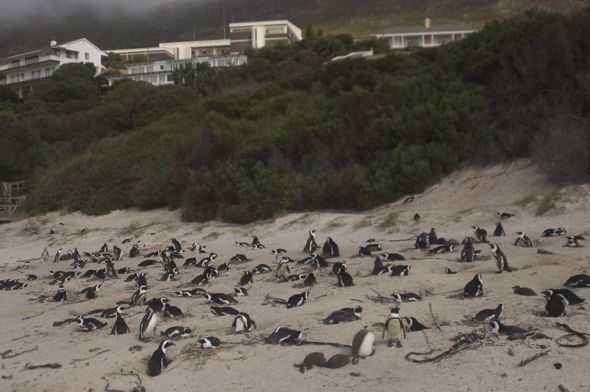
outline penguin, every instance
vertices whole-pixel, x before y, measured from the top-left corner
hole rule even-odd
[[[210,253],[208,257],[203,258],[196,263],[197,267],[206,268],[217,259],[217,254],[215,253]]]
[[[176,238],[172,238],[171,241],[173,245],[174,249],[175,252],[180,253],[182,252],[182,247],[180,243]]]
[[[220,273],[224,273],[229,271],[230,270],[229,265],[227,262],[225,262],[221,264],[217,267],[218,274]]]
[[[130,303],[133,307],[139,305],[139,301],[143,298],[143,302],[145,305],[145,295],[147,292],[147,287],[144,285],[142,285],[134,292],[131,298]]]
[[[560,227],[556,228],[549,228],[543,231],[542,236],[543,237],[563,236],[563,235],[567,234],[567,232],[563,227]]]
[[[277,256],[281,256],[287,253],[287,250],[286,250],[282,248],[276,248],[278,249],[273,249],[271,250],[271,254],[273,254]]]
[[[416,318],[412,317],[403,317],[402,320],[402,327],[409,332],[413,332],[425,330],[429,328],[424,325],[417,320]]]
[[[395,342],[396,347],[400,348],[402,347],[400,338],[406,338],[406,331],[404,327],[403,323],[400,317],[400,309],[397,307],[390,309],[390,313],[387,318],[383,329],[382,338],[385,338],[387,335],[388,347],[393,347]]]
[[[502,273],[503,271],[510,272],[511,272],[511,270],[508,264],[507,258],[497,244],[493,243],[491,244],[490,245],[490,250],[496,261],[496,264],[498,269],[498,273]]]
[[[138,264],[139,267],[145,267],[160,264],[160,261],[153,259],[146,259],[139,263]]]
[[[248,291],[246,288],[240,287],[238,288],[234,288],[234,294],[237,296],[248,296]]]
[[[341,322],[349,322],[359,320],[361,319],[361,314],[363,310],[362,306],[357,306],[353,308],[344,308],[336,311],[332,313],[327,317],[323,321],[324,324],[338,324]]]
[[[496,214],[498,218],[503,219],[508,219],[514,216],[515,215],[510,213],[504,212],[497,212]]]
[[[415,213],[414,217],[413,215],[413,219],[416,223],[417,222],[421,219],[421,217],[419,213]]]
[[[565,246],[573,248],[581,247],[583,246],[579,244],[579,241],[578,236],[567,236],[567,240],[568,240]]]
[[[266,247],[261,243],[259,239],[256,235],[252,235],[252,241],[251,245],[253,249],[262,249]]]
[[[447,267],[445,270],[447,275],[450,275],[458,273]]]
[[[233,333],[238,333],[247,332],[253,329],[256,329],[256,323],[247,313],[241,312],[237,315],[236,315],[232,324],[232,329]]]
[[[322,250],[322,254],[326,257],[339,257],[340,255],[339,251],[339,247],[335,241],[330,237],[328,237],[323,246]]]
[[[176,318],[182,316],[183,314],[182,310],[179,307],[172,305],[169,304],[169,300],[165,297],[163,297],[159,299],[162,303],[162,313],[163,311],[165,317],[171,317]]]
[[[138,274],[135,279],[136,287],[138,287],[145,286],[147,290],[147,277],[146,279],[147,272],[143,272],[139,274]]]
[[[248,271],[245,271],[239,282],[239,285],[242,286],[248,285],[253,283],[253,276],[252,272]]]
[[[306,273],[303,273],[299,274],[289,275],[285,277],[284,276],[284,281],[288,282],[292,282],[297,281],[304,280],[307,278],[308,274]]]
[[[391,272],[390,271],[389,266],[385,266],[381,260],[380,257],[376,257],[374,261],[374,265],[372,273],[372,275],[376,276]]]
[[[196,257],[189,257],[191,258],[187,258],[183,264],[183,267],[196,266],[197,261]]]
[[[176,344],[170,340],[164,340],[159,344],[158,348],[152,355],[148,363],[147,375],[151,377],[157,376],[161,374],[164,368],[168,366],[170,362],[166,359],[166,353],[169,348]]]
[[[388,261],[404,261],[405,259],[406,258],[402,255],[398,253],[393,253],[385,252],[381,254],[381,257]]]
[[[314,274],[310,272],[304,281],[303,284],[304,287],[311,287],[317,283],[317,281]]]
[[[219,273],[218,269],[214,267],[210,266],[209,266],[207,267],[206,267],[202,274],[205,277],[209,280],[215,277],[218,277]]]
[[[345,263],[339,262],[337,262],[333,264],[332,269],[332,273],[335,275],[339,275],[339,274],[341,270],[345,270],[347,266]]]
[[[417,236],[415,243],[415,248],[418,249],[426,249],[430,247],[429,237],[428,233],[422,233]]]
[[[359,254],[358,252],[359,257],[370,256],[372,256],[372,253],[375,252],[382,250],[382,246],[381,243],[370,243],[366,245],[359,247]]]
[[[347,365],[351,362],[349,356],[344,354],[335,354],[326,361],[322,365],[318,365],[325,368],[334,369],[341,368]]]
[[[245,247],[249,247],[250,245],[250,243],[249,242],[241,241],[235,241],[235,245],[238,246]]]
[[[205,297],[208,301],[217,303],[223,305],[233,304],[237,304],[238,302],[233,296],[229,294],[217,293],[209,293],[205,292],[201,294],[201,295]]]
[[[493,233],[493,236],[498,237],[505,236],[506,234],[504,229],[502,223],[498,221],[496,225],[495,229]]]
[[[139,247],[140,241],[139,241],[135,244],[134,244],[129,252],[129,257],[132,258],[138,257],[140,253],[140,249]]]
[[[252,269],[252,273],[256,274],[272,272],[272,268],[269,266],[265,264],[260,264],[258,265]]]
[[[65,288],[63,284],[62,284],[60,285],[59,285],[57,293],[54,295],[53,300],[55,302],[65,302],[67,299],[67,294]]]
[[[317,230],[313,229],[309,231],[309,236],[303,249],[304,254],[305,253],[312,253],[316,251],[319,247],[315,239],[316,235],[316,231]]]
[[[125,267],[117,270],[117,274],[129,274],[131,270],[130,269],[129,267]],[[131,280],[125,280],[126,281],[130,281],[134,279],[129,279]],[[127,279],[129,277],[125,278]]]
[[[127,324],[123,318],[122,319],[123,310],[122,306],[118,306],[116,309],[116,319],[114,323],[111,331],[111,335],[117,335],[126,334],[130,333],[130,330]]]
[[[287,308],[291,308],[301,306],[307,301],[309,293],[309,291],[308,291],[301,293],[290,296],[287,301]]]
[[[192,283],[200,286],[209,283],[209,278],[206,276],[202,274],[201,274],[192,279],[191,282]]]
[[[269,344],[292,345],[298,344],[303,335],[301,331],[291,329],[283,326],[278,326],[280,327],[275,328],[271,334],[264,341]]]
[[[567,300],[568,304],[574,305],[579,304],[585,302],[585,299],[578,297],[575,293],[568,289],[549,289],[542,292],[546,297],[551,297],[559,294],[563,295],[566,300]]]
[[[392,297],[398,302],[402,303],[403,302],[412,302],[421,301],[422,297],[417,294],[409,292],[405,292],[407,293],[392,293]]]
[[[351,275],[344,269],[341,269],[339,274],[338,275],[338,286],[341,287],[347,287],[354,286],[353,279]]]
[[[528,331],[522,328],[515,326],[506,325],[502,323],[498,320],[491,320],[490,324],[492,328],[492,332],[496,334],[502,334],[506,335],[510,337],[514,337],[516,335],[521,335],[527,333]]]
[[[479,312],[474,316],[472,320],[481,322],[488,321],[494,319],[498,320],[501,316],[503,312],[504,308],[504,304],[499,304],[496,309],[485,309]]]
[[[190,336],[191,332],[192,332],[190,328],[181,326],[174,326],[166,329],[165,331],[161,332],[161,335],[166,337],[170,339],[176,339]]]
[[[535,291],[527,287],[514,286],[512,287],[514,294],[525,296],[535,296],[537,295]]]
[[[454,248],[454,245],[441,245],[429,250],[429,253],[432,254],[440,254],[449,253],[453,252]]]
[[[243,254],[236,254],[230,258],[230,262],[233,263],[243,263],[249,261],[251,261]]]
[[[100,290],[101,284],[99,284],[94,286],[85,288],[79,293],[84,295],[86,299],[95,299],[97,296],[97,294]]]
[[[486,230],[481,228],[478,226],[472,226],[475,236],[478,242],[483,243],[489,242],[487,240],[487,232]]]
[[[468,282],[464,288],[464,296],[467,297],[473,297],[482,296],[483,294],[483,282],[481,273],[479,273],[475,275],[475,276],[472,280]]]
[[[551,296],[546,296],[547,302],[545,308],[545,316],[550,317],[561,317],[566,315],[566,305],[568,305],[568,302],[566,298],[563,294],[556,294]]]
[[[527,247],[533,247],[532,241],[529,238],[524,232],[517,232],[518,236],[514,244],[514,246]]]
[[[218,338],[213,336],[208,336],[210,337],[202,338],[198,339],[198,343],[199,343],[201,348],[207,349],[212,348],[218,348],[221,346],[221,342]]]
[[[147,336],[151,334],[152,336],[155,332],[155,328],[158,321],[158,311],[151,305],[147,307],[146,312],[140,323],[139,336],[140,340],[147,340]]]
[[[430,232],[429,233],[429,242],[432,244],[438,243],[438,237],[436,233],[435,228],[431,228]]]
[[[56,253],[54,257],[54,258],[53,262],[55,263],[59,262],[62,254],[63,249],[61,248],[59,248]]]
[[[96,330],[102,328],[108,324],[104,323],[97,319],[93,318],[88,318],[83,316],[79,316],[78,319],[79,326],[86,332],[88,332]]]
[[[590,287],[590,276],[585,274],[578,274],[568,278],[564,284],[565,286],[574,287]]]
[[[352,363],[354,364],[358,363],[359,358],[364,358],[368,356],[372,356],[376,352],[375,339],[375,335],[371,332],[366,329],[362,329],[355,334],[353,338],[352,347],[352,356],[353,358]]]
[[[34,274],[28,273],[26,275],[26,280],[31,281],[37,280],[38,278],[38,276]]]
[[[236,316],[240,314],[240,311],[234,308],[228,306],[226,307],[211,306],[210,308],[213,314],[217,316],[222,316],[229,315]]]
[[[323,367],[325,365],[326,361],[324,354],[320,352],[312,352],[305,357],[302,363],[293,365],[299,368],[300,373],[305,373],[306,370],[311,370],[315,366]]]
[[[415,199],[415,195],[411,195],[405,199],[404,200],[402,203],[403,204],[407,204],[413,202]]]
[[[391,266],[390,270],[391,276],[409,276],[410,266],[406,265],[393,265],[395,266]]]
[[[465,244],[463,249],[461,252],[460,261],[465,262],[471,262],[474,260],[475,256],[475,250],[471,241],[468,238],[466,242],[465,240]]]

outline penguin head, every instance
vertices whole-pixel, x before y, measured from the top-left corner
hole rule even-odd
[[[95,291],[98,292],[99,292],[101,287],[102,283],[95,285]]]
[[[472,226],[472,229],[475,231],[479,230],[479,226]]]
[[[124,309],[123,305],[119,305],[118,307],[117,305],[116,312],[120,314],[124,314],[125,307]]]
[[[552,289],[550,289],[542,292],[542,295],[543,293],[546,300],[547,301],[548,301],[553,297],[553,293],[554,293]]]
[[[183,328],[182,329],[182,334],[183,336],[187,336],[191,334],[192,332],[191,328],[185,327]]]
[[[475,281],[476,280],[481,283],[483,282],[481,273],[477,273],[475,277]]]
[[[449,252],[453,252],[454,248],[454,244],[453,246],[452,244],[448,246]]]
[[[498,249],[498,245],[494,243],[491,243],[490,245],[490,249],[492,253],[495,253]]]
[[[165,340],[161,342],[159,347],[162,352],[165,353],[166,353],[167,349],[175,344],[173,341],[169,340]]]
[[[518,237],[524,237],[525,233],[520,231],[516,233],[520,236]]]
[[[355,316],[360,317],[360,313],[361,314],[363,310],[362,306],[357,306],[353,308],[353,313],[354,311]]]
[[[391,309],[388,318],[399,318],[400,310],[400,308],[399,307],[395,307]]]
[[[493,320],[490,323],[491,328],[492,326],[492,332],[497,334],[499,332],[500,328],[500,322],[496,320]]]
[[[316,231],[315,229],[311,229],[309,233],[310,235],[311,236],[315,238]]]

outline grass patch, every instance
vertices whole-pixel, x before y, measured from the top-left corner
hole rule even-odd
[[[369,227],[372,225],[371,219],[368,217],[356,223],[353,227],[355,229],[360,229],[364,228]]]
[[[136,238],[140,236],[145,233],[146,229],[152,225],[148,224],[142,225],[136,222],[134,222],[125,228],[121,229],[118,233],[118,236],[123,236],[127,237],[132,236]]]
[[[539,216],[543,215],[557,208],[557,203],[561,198],[561,194],[559,190],[555,190],[544,195],[539,202],[535,214]]]
[[[301,216],[290,221],[285,223],[286,224],[281,225],[279,229],[282,230],[288,229],[295,225],[302,224],[307,224],[311,222],[312,214],[310,213],[306,213]]]
[[[202,238],[206,241],[210,241],[215,240],[220,237],[223,233],[217,232],[215,231],[208,234],[204,237]]]
[[[329,231],[334,230],[338,228],[342,227],[346,224],[343,222],[344,218],[345,217],[339,217],[332,220],[325,225],[323,229],[325,230],[323,231]]]
[[[378,225],[379,228],[383,230],[394,227],[396,226],[399,218],[399,214],[396,212],[392,212],[383,218],[383,219]]]

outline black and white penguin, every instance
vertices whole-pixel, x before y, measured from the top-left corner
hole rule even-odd
[[[338,277],[338,286],[341,287],[347,287],[354,286],[353,279],[351,275],[344,269],[341,269],[340,272],[337,277]]]
[[[208,336],[210,337],[200,338],[198,340],[198,344],[199,342],[201,348],[207,349],[214,348],[218,348],[221,346],[221,342],[219,338],[212,336]]]
[[[475,250],[472,243],[470,239],[466,239],[464,247],[461,252],[460,261],[465,262],[472,262],[475,258]]]
[[[374,265],[372,273],[372,275],[376,276],[391,272],[390,271],[389,266],[384,265],[380,257],[376,257],[374,261]]]
[[[415,332],[424,330],[428,329],[430,329],[418,321],[415,317],[403,317],[402,320],[402,326],[409,332]]]
[[[590,287],[590,275],[582,274],[578,274],[568,278],[564,284],[565,286],[574,287]]]
[[[493,243],[491,244],[490,245],[490,250],[496,261],[496,264],[498,269],[498,273],[502,273],[503,271],[510,272],[511,272],[511,270],[508,264],[508,261],[505,255],[497,244]]]
[[[230,258],[230,263],[237,263],[237,264],[246,262],[251,260],[245,255],[243,254],[236,254]]]
[[[563,295],[566,300],[567,300],[568,304],[574,305],[579,304],[585,302],[585,299],[581,298],[575,294],[575,293],[568,289],[549,289],[542,292],[546,297],[551,297],[559,294]]]
[[[280,327],[275,328],[271,334],[264,341],[269,344],[292,345],[298,344],[303,335],[304,334],[300,331],[288,328],[283,326],[278,326]]]
[[[251,245],[253,249],[264,249],[265,247],[260,241],[258,237],[256,235],[252,235],[252,241]]]
[[[405,259],[406,258],[402,255],[398,253],[385,252],[381,254],[381,257],[388,261],[404,261]]]
[[[293,365],[299,368],[300,373],[305,373],[306,370],[311,370],[315,366],[323,367],[325,365],[326,361],[324,354],[320,352],[312,352],[305,357],[302,363]]]
[[[79,316],[78,319],[78,325],[86,332],[88,332],[96,330],[102,328],[108,324],[102,322],[99,320],[95,318],[91,318],[83,316]]]
[[[114,323],[111,331],[111,335],[117,335],[126,334],[130,333],[130,329],[125,321],[122,316],[123,312],[123,310],[122,306],[118,306],[116,309],[116,319]]]
[[[299,274],[295,274],[284,277],[284,280],[287,282],[291,282],[305,280],[308,276],[308,274],[306,273],[303,273]]]
[[[215,261],[218,255],[215,253],[210,253],[209,256],[205,257],[198,261],[196,265],[199,267],[203,268],[207,268],[212,263]]]
[[[565,246],[567,247],[574,248],[582,247],[579,242],[579,236],[567,236],[567,242]]]
[[[240,311],[234,308],[228,306],[224,307],[212,306],[210,308],[212,313],[217,316],[224,316],[228,315],[235,316],[241,313],[240,312]]]
[[[246,313],[241,312],[237,315],[236,315],[232,324],[232,329],[233,333],[240,333],[247,332],[253,329],[257,328],[254,320]]]
[[[385,323],[382,335],[382,339],[387,337],[388,347],[393,347],[395,343],[398,348],[402,347],[401,342],[401,338],[406,338],[406,331],[403,324],[402,320],[400,317],[400,309],[397,307],[391,309]]]
[[[417,294],[409,292],[404,292],[406,293],[392,293],[391,295],[396,301],[400,303],[405,302],[412,302],[421,301],[422,297]]]
[[[546,296],[547,302],[545,308],[545,316],[550,317],[561,317],[566,315],[566,305],[568,305],[568,301],[563,294],[557,294],[550,296]]]
[[[343,308],[332,313],[327,317],[323,321],[324,324],[338,324],[341,322],[349,322],[353,321],[360,320],[363,309],[361,306],[357,306],[353,308]]]
[[[506,235],[505,231],[501,222],[497,222],[494,232],[493,231],[493,236],[498,237],[504,236]]]
[[[140,241],[139,241],[133,245],[129,252],[129,257],[132,258],[138,257],[140,254]]]
[[[430,247],[430,244],[429,237],[428,233],[423,232],[417,236],[415,243],[415,248],[418,249],[426,249]]]
[[[335,241],[330,237],[328,237],[323,246],[322,250],[322,254],[326,257],[339,257],[340,255],[339,251],[339,247]]]
[[[432,254],[440,254],[449,253],[453,252],[454,248],[454,245],[441,245],[429,250],[429,253]]]
[[[410,266],[408,265],[394,265],[389,268],[391,276],[408,276],[410,271]]]
[[[291,308],[301,306],[307,301],[309,295],[309,291],[308,291],[301,293],[290,296],[287,301],[287,308]]]
[[[147,292],[147,287],[144,285],[142,285],[134,292],[131,298],[130,303],[132,306],[136,306],[140,304],[140,300],[144,299],[143,300],[144,305],[145,303],[145,296]]]
[[[159,344],[158,348],[152,355],[150,359],[148,364],[147,375],[151,377],[157,376],[161,374],[164,369],[168,366],[170,362],[166,359],[166,353],[169,348],[175,344],[172,340],[164,340]]]
[[[234,288],[234,294],[237,296],[248,296],[248,291],[246,288],[240,287],[238,288]]]
[[[549,228],[543,231],[543,233],[541,234],[544,238],[545,237],[562,236],[568,233],[567,232],[563,227],[559,227],[557,228]]]
[[[508,219],[514,216],[515,215],[510,213],[504,212],[497,212],[496,214],[498,218],[503,219]]]
[[[139,274],[138,274],[135,279],[136,287],[138,287],[138,288],[142,286],[148,287],[147,282],[147,277],[146,279],[147,272],[143,272]]]
[[[60,285],[59,285],[57,293],[54,295],[53,300],[55,302],[63,302],[67,300],[67,294],[65,288],[63,284],[62,284]]]
[[[208,301],[217,303],[222,305],[237,304],[238,302],[233,296],[229,294],[219,293],[209,293],[205,292],[201,294],[201,295],[205,297]]]
[[[496,334],[501,334],[506,335],[510,337],[514,337],[516,335],[521,335],[530,332],[522,328],[516,326],[506,325],[502,323],[498,320],[491,320],[490,324],[492,328],[492,332]]]
[[[159,310],[151,305],[155,302],[151,302],[149,307],[147,307],[146,312],[140,323],[139,332],[139,336],[140,340],[146,340],[148,335],[153,335],[155,332],[155,328],[157,323],[159,319],[158,314]]]
[[[486,230],[481,228],[478,226],[472,226],[475,237],[477,241],[481,243],[485,243],[488,242],[487,239],[487,232]]]
[[[217,267],[218,274],[220,273],[224,273],[229,271],[230,269],[228,262],[225,262],[221,264]]]
[[[527,247],[533,247],[533,243],[525,233],[521,231],[517,232],[518,236],[514,244],[514,246]]]
[[[337,262],[332,265],[332,273],[335,275],[339,275],[339,274],[341,270],[345,270],[347,266],[345,263],[341,262]]]
[[[374,252],[381,251],[382,249],[382,244],[380,243],[369,243],[369,244],[362,246],[359,247],[359,254],[358,252],[359,257],[372,256],[373,251]]]
[[[260,264],[258,265],[252,269],[252,273],[256,274],[272,272],[272,268],[269,266],[265,264]]]
[[[183,268],[184,267],[196,266],[197,261],[196,257],[189,257],[191,258],[187,258],[183,264]]]
[[[471,297],[482,296],[483,294],[483,282],[481,273],[479,273],[475,275],[475,276],[472,280],[468,282],[464,288],[464,296],[467,297]]]
[[[206,276],[202,274],[197,276],[191,280],[191,283],[195,284],[199,286],[205,285],[205,284],[209,283],[209,278]]]
[[[317,283],[317,281],[314,274],[313,273],[309,273],[307,277],[305,279],[303,283],[303,286],[306,287],[311,287]]]
[[[494,319],[498,320],[501,316],[503,312],[504,308],[504,304],[500,304],[494,309],[485,309],[477,313],[473,318],[474,321],[484,322],[485,321],[489,321],[493,319]]]
[[[55,263],[59,262],[62,254],[63,250],[62,248],[59,248],[56,253],[54,257],[54,258],[53,262]]]
[[[353,363],[357,363],[360,358],[364,358],[368,356],[372,356],[376,352],[375,339],[375,335],[371,332],[366,329],[362,329],[355,334],[353,338],[352,347],[352,351]]]
[[[174,326],[166,329],[165,331],[161,332],[161,335],[166,337],[170,339],[175,339],[182,338],[190,336],[191,332],[192,332],[190,328],[181,326]]]
[[[253,283],[253,275],[251,271],[245,271],[241,278],[240,277],[239,285],[242,286],[248,285]]]
[[[304,253],[312,253],[316,251],[319,247],[315,239],[316,235],[316,231],[317,230],[313,229],[309,231],[309,235],[303,250]]]
[[[97,294],[100,290],[101,284],[99,284],[94,286],[85,288],[79,293],[82,295],[87,299],[95,299],[97,296]]]

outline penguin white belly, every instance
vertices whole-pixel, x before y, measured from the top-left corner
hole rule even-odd
[[[399,319],[391,319],[388,324],[387,329],[387,335],[388,339],[399,339],[403,337],[403,333],[401,323]]]
[[[365,357],[373,355],[375,350],[375,345],[374,347],[375,340],[375,336],[374,334],[369,332],[365,336],[359,347],[358,352],[358,356],[361,357]]]
[[[155,329],[158,318],[157,314],[155,313],[154,313],[151,318],[145,330],[145,335],[152,334],[154,334]]]

